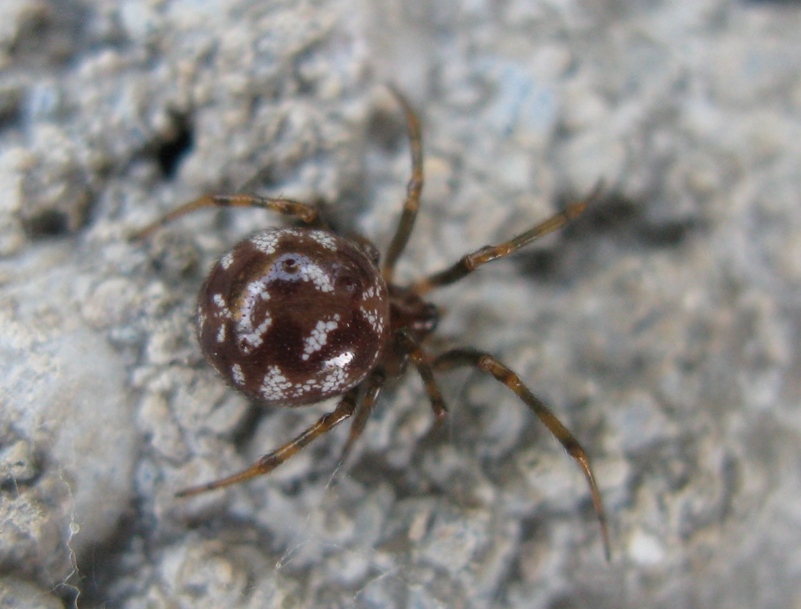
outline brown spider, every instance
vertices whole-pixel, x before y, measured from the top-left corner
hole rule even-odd
[[[271,472],[315,439],[354,416],[340,462],[344,460],[362,432],[386,379],[402,375],[410,359],[420,373],[438,426],[448,413],[434,374],[468,366],[487,372],[514,392],[530,408],[579,465],[585,476],[600,525],[606,557],[611,552],[604,508],[588,456],[583,448],[549,408],[524,385],[519,376],[491,355],[472,349],[453,349],[432,358],[421,346],[436,327],[440,312],[422,297],[433,289],[455,283],[489,261],[502,258],[575,219],[597,195],[599,188],[583,201],[569,204],[563,211],[507,241],[470,252],[450,267],[403,287],[392,282],[395,266],[410,237],[419,207],[423,183],[422,142],[419,119],[404,96],[391,88],[405,114],[410,138],[412,172],[400,221],[380,270],[376,247],[365,238],[345,239],[326,229],[315,206],[288,199],[263,197],[251,194],[205,195],[182,206],[135,234],[141,240],[164,224],[193,211],[209,207],[260,207],[298,218],[309,227],[264,229],[237,245],[214,265],[199,294],[197,310],[197,336],[205,356],[227,383],[262,405],[291,407],[307,405],[341,394],[338,406],[296,437],[238,474],[180,491],[176,496],[185,497],[237,483]]]

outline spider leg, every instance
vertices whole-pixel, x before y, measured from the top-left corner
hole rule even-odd
[[[412,174],[407,186],[407,193],[400,221],[386,255],[382,271],[383,277],[387,283],[391,283],[393,278],[395,265],[405,247],[412,232],[420,203],[420,197],[424,182],[422,152],[422,139],[419,119],[406,98],[395,87],[389,86],[390,90],[396,98],[405,113],[409,133],[411,156]]]
[[[265,455],[254,464],[242,471],[225,478],[182,490],[176,493],[176,497],[187,497],[246,481],[255,477],[267,474],[292,457],[314,440],[331,430],[352,415],[356,409],[358,386],[348,391],[333,411],[324,415],[316,422],[292,440],[279,448]]]
[[[584,474],[590,490],[594,508],[600,524],[606,559],[611,560],[611,549],[606,516],[601,497],[588,455],[571,433],[558,419],[549,408],[524,385],[519,376],[492,356],[486,353],[470,349],[454,349],[437,357],[433,365],[436,370],[446,371],[465,366],[471,366],[488,373],[512,390],[538,417],[578,464]]]
[[[408,354],[410,358],[415,365],[420,375],[431,404],[435,419],[434,425],[432,431],[434,431],[440,427],[444,421],[448,413],[446,405],[441,392],[434,376],[432,365],[420,346],[408,330],[402,330],[399,334],[399,339],[401,342],[401,346]]]
[[[566,225],[577,217],[593,202],[598,198],[603,187],[600,180],[588,197],[580,201],[569,204],[566,208],[546,220],[502,243],[495,245],[488,245],[466,255],[450,267],[417,281],[412,287],[413,291],[419,295],[423,295],[435,288],[452,284],[460,280],[481,266],[489,262],[509,255],[533,241]]]
[[[409,331],[404,329],[397,334],[402,348],[410,357],[419,371],[431,403],[435,416],[434,430],[440,427],[447,414],[447,408],[439,388],[436,382],[431,365],[424,353]],[[386,380],[384,371],[375,371],[368,382],[368,387],[351,424],[349,437],[340,457],[339,464],[344,463],[352,447],[362,432],[376,402],[378,395]]]
[[[435,416],[434,430],[440,427],[448,412],[443,397],[434,377],[433,370],[429,361],[417,342],[408,330],[402,329],[397,335],[402,349],[407,353],[414,363],[422,379]],[[378,395],[386,380],[384,371],[377,371],[372,374],[366,391],[352,422],[349,436],[339,461],[340,464],[344,462],[349,454],[352,447],[362,432],[376,402]]]
[[[344,446],[338,462],[340,465],[344,463],[350,453],[352,448],[356,441],[361,435],[371,414],[377,400],[379,394],[386,380],[385,374],[381,371],[377,371],[372,374],[367,382],[367,388],[356,412],[350,427],[349,436]]]
[[[308,224],[314,223],[318,216],[317,208],[312,205],[289,199],[281,198],[262,197],[256,195],[243,193],[230,195],[204,195],[175,209],[144,228],[138,231],[132,236],[133,241],[148,238],[155,230],[180,217],[200,209],[212,207],[256,207],[275,211],[286,215],[293,216]]]

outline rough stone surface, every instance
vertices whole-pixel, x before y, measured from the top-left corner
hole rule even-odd
[[[11,0],[0,3],[0,416],[0,606],[68,606],[95,607],[645,607],[788,607],[801,605],[801,359],[798,348],[801,320],[801,7],[790,2],[508,0],[349,2],[345,0],[114,2]],[[431,353],[458,343],[486,349],[515,369],[570,427],[592,458],[610,517],[614,557],[606,564],[583,478],[557,444],[506,388],[479,373],[457,372],[440,380],[452,411],[443,435],[428,437],[431,411],[416,375],[388,388],[348,464],[332,478],[346,430],[328,435],[263,480],[185,501],[173,497],[179,488],[236,471],[301,430],[332,405],[264,412],[225,386],[202,360],[193,332],[191,313],[206,268],[240,237],[283,220],[260,210],[205,211],[165,226],[144,243],[128,242],[131,232],[199,193],[247,188],[320,202],[343,230],[360,230],[384,249],[391,238],[410,169],[402,115],[382,84],[394,81],[420,110],[424,128],[427,184],[415,232],[397,270],[400,282],[440,268],[466,252],[530,226],[604,179],[604,197],[570,228],[431,297],[448,311]]]
[[[5,609],[61,609],[64,605],[61,599],[54,594],[45,591],[30,582],[12,577],[1,577],[0,582],[0,608]]]

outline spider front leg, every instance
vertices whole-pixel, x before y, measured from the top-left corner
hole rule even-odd
[[[611,560],[611,549],[606,516],[601,497],[588,455],[575,438],[546,405],[527,388],[518,375],[489,354],[471,349],[454,349],[437,357],[433,364],[435,370],[448,371],[459,367],[470,366],[491,374],[494,378],[508,387],[532,410],[546,427],[556,438],[578,464],[584,474],[590,490],[594,508],[600,524],[606,559]]]
[[[399,336],[400,346],[408,355],[414,364],[418,371],[422,380],[432,408],[435,418],[434,425],[432,431],[438,429],[444,421],[448,413],[447,407],[434,375],[432,366],[419,344],[414,338],[411,332],[407,329],[400,331]]]
[[[185,204],[170,212],[158,220],[138,231],[131,238],[135,240],[144,239],[151,235],[155,230],[180,217],[198,210],[211,207],[254,207],[272,210],[288,216],[294,216],[307,224],[311,224],[318,219],[318,212],[315,206],[290,199],[263,197],[251,194],[235,194],[231,195],[206,195]]]
[[[303,448],[322,435],[328,432],[345,420],[351,417],[356,409],[359,385],[348,391],[333,411],[324,415],[315,423],[295,438],[279,448],[265,455],[257,462],[248,468],[231,476],[208,483],[182,490],[176,493],[176,497],[187,497],[239,483],[269,473],[299,452]]]
[[[423,295],[435,288],[452,284],[460,280],[481,266],[496,259],[503,258],[511,254],[535,240],[564,226],[579,216],[601,193],[603,184],[600,180],[591,194],[581,201],[569,204],[565,209],[533,227],[509,240],[497,245],[488,245],[466,255],[450,267],[416,282],[412,287],[413,291],[419,295]]]
[[[424,353],[409,331],[405,329],[397,332],[398,345],[403,352],[410,357],[417,368],[429,397],[435,416],[434,430],[439,428],[447,414],[447,409],[440,390],[436,382],[431,365]],[[386,374],[381,368],[372,373],[367,383],[367,388],[352,422],[348,439],[340,457],[339,463],[342,464],[347,459],[352,447],[363,431],[378,397],[378,395],[386,380]]]
[[[420,123],[418,117],[405,97],[396,88],[389,86],[390,90],[402,107],[406,118],[409,135],[411,155],[412,175],[407,185],[407,194],[404,204],[401,218],[392,241],[387,251],[382,271],[384,279],[388,284],[392,282],[395,264],[405,248],[413,229],[420,203],[420,198],[424,181],[422,151],[422,139]]]
[[[353,446],[362,433],[364,429],[375,404],[381,389],[386,381],[386,377],[382,370],[377,370],[371,374],[369,379],[366,383],[367,387],[358,409],[355,415],[349,431],[349,436],[343,449],[338,464],[343,464],[347,458]]]

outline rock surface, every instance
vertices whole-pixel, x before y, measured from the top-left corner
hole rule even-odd
[[[588,2],[541,0],[419,2],[184,0],[174,2],[10,0],[0,6],[0,494],[0,606],[21,607],[382,607],[787,607],[801,604],[801,362],[798,346],[801,320],[801,6],[787,2]],[[190,500],[175,499],[175,490],[238,470],[299,431],[332,406],[262,411],[222,384],[201,358],[190,317],[206,268],[241,237],[282,220],[260,210],[210,211],[185,217],[138,244],[127,237],[166,211],[204,192],[232,192],[250,180],[262,192],[321,202],[342,231],[359,230],[386,250],[403,198],[410,165],[402,115],[383,84],[395,82],[421,111],[427,182],[415,232],[397,270],[400,282],[437,270],[473,248],[502,239],[548,216],[566,199],[587,194],[602,177],[604,197],[568,229],[431,296],[447,311],[431,353],[456,343],[488,350],[513,368],[574,432],[593,460],[611,522],[614,560],[606,564],[583,478],[554,441],[505,387],[477,373],[458,372],[440,379],[451,413],[442,436],[427,437],[432,413],[415,374],[386,390],[348,464],[332,479],[345,434],[335,431],[264,479]]]

